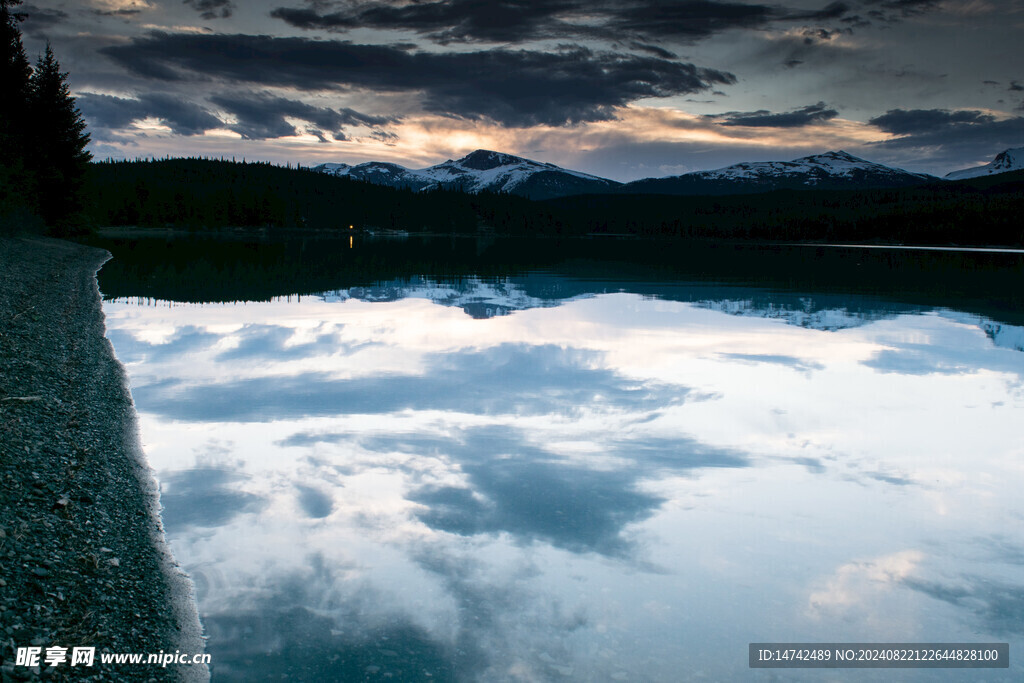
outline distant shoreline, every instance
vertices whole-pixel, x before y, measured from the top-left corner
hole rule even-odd
[[[30,669],[15,666],[15,647],[97,647],[94,668],[77,668],[75,678],[207,681],[206,666],[100,665],[100,653],[202,652],[204,648],[190,582],[174,564],[164,541],[156,489],[139,443],[136,416],[125,374],[106,338],[96,272],[111,255],[102,250],[53,239],[0,237],[0,441],[4,451],[0,464],[0,578],[0,633],[5,633],[0,652],[0,667],[4,680],[30,675]]]
[[[681,246],[686,244],[763,247],[814,247],[962,252],[1024,254],[1024,249],[989,245],[928,245],[841,242],[796,241],[724,238],[682,238],[674,236],[650,235],[623,233],[597,233],[520,235],[497,232],[481,232],[473,233],[451,232],[413,231],[398,233],[394,231],[357,228],[351,231],[340,228],[271,228],[244,226],[195,229],[172,227],[109,226],[96,229],[95,235],[103,238],[126,239],[164,237],[172,238],[185,237],[226,239],[279,238],[304,237],[343,239],[351,235],[382,239],[431,238],[455,238],[545,240],[627,240],[632,242],[673,243]]]

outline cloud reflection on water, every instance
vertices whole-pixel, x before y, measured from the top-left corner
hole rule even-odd
[[[326,680],[392,673],[410,681],[431,671],[434,680],[670,679],[684,669],[726,681],[747,670],[727,662],[732,641],[785,633],[799,639],[823,630],[839,636],[889,635],[899,619],[962,636],[975,624],[1009,634],[1020,595],[1013,582],[953,583],[920,571],[939,554],[905,555],[924,541],[988,523],[1014,506],[1014,412],[1024,398],[1009,387],[1024,366],[1020,353],[997,348],[981,329],[950,317],[883,314],[848,325],[826,312],[780,319],[617,293],[477,321],[428,302],[310,302],[182,311],[154,309],[151,323],[123,304],[109,304],[108,323],[120,358],[136,364],[134,395],[147,429],[148,453],[164,484],[165,521],[176,555],[200,576],[215,576],[200,598],[220,676],[242,680],[247,670]],[[234,443],[221,459],[184,462],[181,453],[199,448],[215,434]],[[919,608],[934,597],[964,617],[939,624]],[[801,325],[811,319],[832,323],[829,332]],[[959,576],[985,575],[966,560]]]
[[[384,375],[337,380],[327,373],[305,373],[287,377],[273,376],[194,385],[171,381],[137,387],[133,393],[146,410],[170,419],[190,421],[261,421],[343,414],[392,413],[405,410],[439,410],[478,415],[516,414],[521,415],[571,414],[583,406],[613,410],[636,410],[669,405],[683,400],[688,390],[674,385],[642,384],[599,366],[600,354],[550,345],[503,344],[496,347],[430,355],[425,359],[426,371],[419,375]],[[246,357],[239,352],[233,359]]]

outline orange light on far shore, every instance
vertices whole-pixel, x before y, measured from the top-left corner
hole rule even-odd
[[[351,225],[349,227],[350,230],[354,229],[354,227],[355,226]]]

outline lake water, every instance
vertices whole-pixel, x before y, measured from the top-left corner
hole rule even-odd
[[[219,242],[192,240],[112,241],[115,257],[100,274],[108,334],[130,377],[146,453],[160,485],[164,524],[172,551],[195,582],[215,680],[643,681],[730,680],[1021,680],[1024,628],[1024,257],[818,248],[669,248],[628,242],[372,241],[357,235],[349,241]],[[746,653],[750,642],[929,642],[1010,642],[1010,670],[750,670]]]

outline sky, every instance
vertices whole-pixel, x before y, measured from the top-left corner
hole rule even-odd
[[[622,181],[712,169],[744,161],[786,160],[837,149],[877,162],[938,175],[987,162],[998,152],[1024,143],[1024,0],[782,0],[783,4],[725,0],[25,0],[22,32],[32,59],[51,41],[90,129],[92,152],[97,159],[178,156],[230,157],[305,165],[380,160],[420,169],[482,148],[510,153]]]

